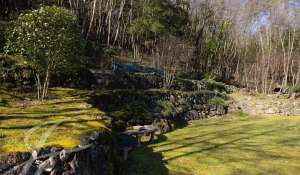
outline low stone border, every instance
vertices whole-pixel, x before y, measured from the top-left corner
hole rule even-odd
[[[35,150],[31,153],[26,152],[21,154],[20,152],[0,157],[0,175],[41,175],[45,174],[54,175],[101,175],[109,174],[105,167],[109,160],[107,159],[110,149],[110,145],[103,144],[103,141],[99,140],[101,139],[100,133],[97,133],[97,137],[95,137],[95,131],[88,139],[88,144],[84,143],[76,148],[68,150],[61,148],[51,147],[43,148]]]

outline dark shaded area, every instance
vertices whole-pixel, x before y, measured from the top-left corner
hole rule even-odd
[[[135,73],[133,72],[138,73],[154,73],[163,74],[163,71],[161,69],[148,67],[143,66],[136,64],[120,64],[114,63],[112,66],[114,71],[115,70],[128,72]]]
[[[92,73],[84,66],[80,66],[80,67],[68,72],[62,69],[53,74],[51,82],[51,86],[53,87],[58,86],[76,88],[85,89],[89,89],[96,85],[97,83],[97,81],[93,73]]]
[[[166,163],[163,159],[162,154],[160,153],[154,153],[152,148],[146,147],[142,147],[137,149],[130,153],[129,158],[125,167],[124,172],[122,175],[167,175],[170,173],[169,172],[165,165]]]
[[[31,155],[31,154],[27,152],[21,153],[23,152],[18,152],[14,154],[10,154],[6,156],[0,156],[0,174],[4,173],[5,171],[10,169],[30,159]],[[1,152],[1,148],[0,150]]]
[[[134,137],[128,134],[122,133],[121,133],[117,135],[117,139],[118,145],[120,148],[131,147],[136,147],[138,144],[137,138]]]
[[[0,107],[4,107],[8,106],[8,101],[5,99],[1,99],[0,97]]]
[[[112,119],[112,125],[115,131],[124,131],[127,127],[139,125],[155,125],[162,130],[163,133],[167,132],[176,128],[177,127],[183,127],[187,125],[187,121],[182,117],[185,111],[177,113],[175,107],[169,100],[170,93],[161,91],[146,91],[138,90],[140,91],[126,90],[119,90],[117,91],[103,91],[94,94],[89,103],[98,108],[102,111],[106,112]]]
[[[168,169],[166,168],[166,164],[167,162],[163,160],[163,157],[161,153],[155,153],[152,148],[148,147],[147,148],[147,143],[143,143],[142,147],[137,148],[130,152],[128,160],[122,164],[122,171],[118,174],[123,175],[168,175],[169,173]],[[167,138],[163,135],[161,135],[152,143],[157,143],[161,142],[166,141]]]

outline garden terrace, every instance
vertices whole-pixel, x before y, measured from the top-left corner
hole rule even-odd
[[[36,101],[32,101],[28,98],[24,98],[24,94],[15,95],[13,91],[2,88],[0,92],[0,154],[4,154],[19,151],[31,151],[35,148],[49,146],[57,146],[67,148],[72,148],[80,144],[80,137],[88,134],[93,131],[107,130],[107,122],[100,119],[105,113],[93,107],[87,103],[90,97],[90,91],[61,88],[54,88],[50,90],[50,98],[42,102]],[[45,143],[40,143],[41,137],[46,135],[49,134],[49,136]],[[24,140],[27,136],[30,147],[27,146]]]

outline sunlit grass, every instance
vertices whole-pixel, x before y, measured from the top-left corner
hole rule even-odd
[[[244,117],[230,116],[224,119],[213,119],[202,121],[194,121],[187,127],[167,134],[163,137],[163,141],[145,148],[141,148],[133,152],[130,157],[129,170],[129,174],[137,174],[142,175],[147,174],[164,175],[162,174],[183,175],[254,175],[261,174],[292,175],[299,174],[300,170],[300,117],[252,117],[243,115]],[[148,160],[151,155],[157,159],[151,161],[156,164],[143,160]],[[139,170],[134,169],[137,166]],[[150,171],[155,170],[156,172]]]
[[[0,106],[0,154],[19,151],[29,151],[36,148],[44,146],[61,146],[67,148],[71,148],[77,146],[80,142],[79,140],[81,136],[85,135],[93,131],[98,131],[102,129],[107,129],[104,121],[97,119],[97,116],[105,114],[96,108],[87,108],[83,105],[87,104],[88,96],[89,91],[85,91],[72,89],[56,88],[50,90],[50,95],[53,98],[43,102],[33,101],[27,103],[29,104],[20,104],[20,100],[16,100],[17,97],[10,96],[11,92],[1,90],[1,97],[6,99],[10,103],[6,106]],[[48,136],[44,143],[42,140],[44,136]]]

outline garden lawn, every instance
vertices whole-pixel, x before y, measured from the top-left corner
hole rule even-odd
[[[127,173],[131,175],[162,175],[166,174],[177,175],[256,175],[261,174],[284,175],[296,175],[300,173],[300,117],[252,117],[248,116],[240,117],[231,117],[223,119],[211,119],[203,121],[192,121],[189,126],[169,133],[161,137],[158,143],[137,149],[130,154]]]
[[[71,148],[77,146],[80,142],[80,137],[88,134],[93,131],[97,131],[107,129],[104,121],[97,119],[96,116],[103,115],[103,112],[95,108],[88,107],[89,91],[77,90],[73,89],[55,88],[50,90],[50,99],[43,102],[24,100],[22,96],[13,95],[13,92],[7,90],[2,88],[0,91],[1,104],[0,105],[0,155],[18,151],[30,151],[39,147],[50,146],[61,146],[67,148]]]

